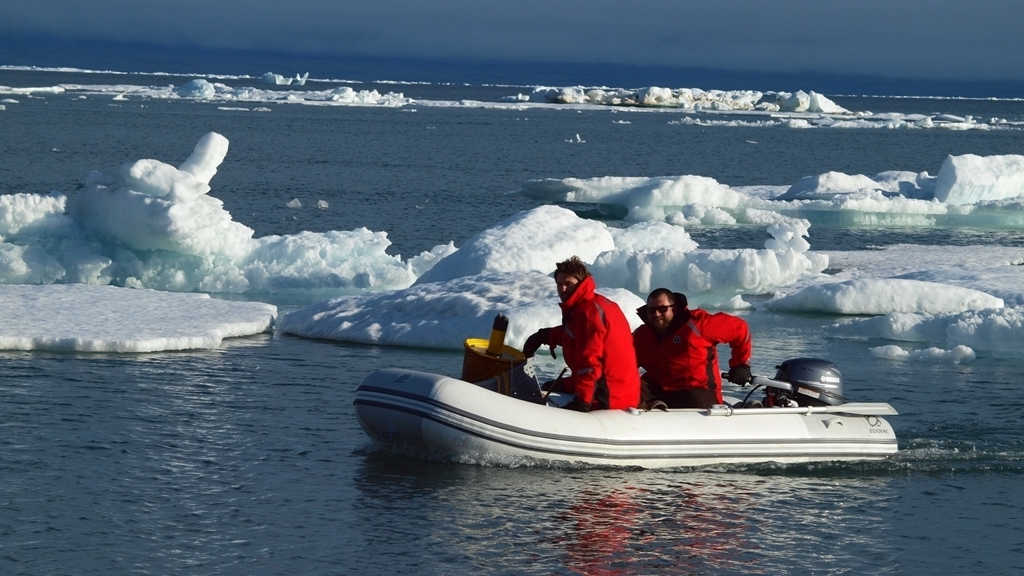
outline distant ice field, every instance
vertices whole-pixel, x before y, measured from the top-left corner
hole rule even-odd
[[[719,90],[711,87],[688,87],[642,86],[638,87],[477,84],[308,77],[308,73],[281,74],[271,71],[261,75],[130,73],[95,70],[1,66],[6,85],[0,85],[0,95],[65,94],[80,98],[96,97],[215,101],[234,111],[266,111],[264,104],[288,104],[322,106],[376,106],[475,107],[516,110],[547,108],[601,109],[606,108],[633,111],[683,112],[687,115],[672,122],[679,124],[812,128],[817,127],[907,129],[987,130],[1024,128],[1024,121],[1015,98],[953,98],[946,96],[904,98],[889,96],[855,95],[827,96],[807,87],[795,87],[790,90]],[[943,104],[955,105],[953,109],[943,110]]]

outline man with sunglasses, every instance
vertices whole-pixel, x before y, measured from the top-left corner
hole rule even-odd
[[[644,323],[633,334],[638,365],[647,371],[643,378],[649,397],[644,401],[661,400],[671,408],[706,408],[723,402],[721,382],[717,356],[717,344],[727,343],[731,348],[729,381],[745,385],[751,378],[750,366],[751,342],[749,327],[742,318],[723,313],[712,314],[702,309],[688,309],[686,295],[659,287],[648,295],[646,305],[636,309]]]

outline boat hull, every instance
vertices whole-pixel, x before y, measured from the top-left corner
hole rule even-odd
[[[386,369],[371,373],[358,388],[354,402],[363,429],[378,443],[433,458],[496,465],[569,464],[654,468],[700,466],[715,464],[771,462],[791,463],[820,461],[882,459],[897,452],[896,439],[891,426],[881,415],[896,413],[888,404],[853,404],[833,407],[734,409],[721,405],[710,410],[686,409],[664,411],[606,410],[583,413],[525,402],[452,377],[410,370]]]

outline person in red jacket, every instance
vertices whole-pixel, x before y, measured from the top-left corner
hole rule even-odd
[[[722,391],[716,345],[727,342],[731,350],[728,378],[732,383],[747,384],[750,380],[751,339],[748,324],[741,318],[723,313],[712,314],[702,309],[688,309],[686,295],[659,288],[649,294],[646,305],[636,310],[645,323],[634,331],[633,336],[638,364],[647,371],[643,378],[649,393],[655,400],[663,400],[670,408],[707,408],[716,403],[723,403]]]
[[[562,346],[565,361],[572,372],[571,376],[559,379],[552,384],[555,389],[575,394],[575,400],[567,407],[582,411],[601,409],[623,409],[638,406],[640,398],[639,374],[629,325],[618,304],[595,292],[596,284],[583,263],[577,256],[556,264],[555,279],[562,310],[562,325],[541,329],[528,338],[522,351],[530,358],[541,345]]]

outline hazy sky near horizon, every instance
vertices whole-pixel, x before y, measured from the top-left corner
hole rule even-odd
[[[137,0],[6,0],[0,4],[0,35],[42,34],[65,39],[114,40],[177,46],[192,46],[304,53],[452,59],[606,63],[782,72],[807,71],[953,79],[1024,80],[1024,58],[1019,29],[1024,19],[1024,3],[1011,0],[714,0],[694,3],[688,0],[426,0],[372,0],[364,3],[345,0],[220,0],[149,0],[143,9]]]

